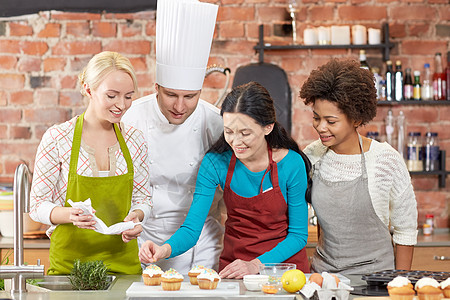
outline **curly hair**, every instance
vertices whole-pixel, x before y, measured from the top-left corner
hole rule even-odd
[[[305,105],[314,104],[316,100],[326,100],[336,103],[337,107],[351,120],[360,121],[362,125],[366,124],[372,120],[376,115],[377,107],[377,95],[374,83],[374,76],[369,70],[360,68],[359,63],[353,60],[341,60],[333,59],[327,63],[312,71],[309,77],[301,88],[300,97],[304,99]]]

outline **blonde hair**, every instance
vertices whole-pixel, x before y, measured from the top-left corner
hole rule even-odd
[[[114,71],[123,71],[129,75],[132,79],[134,84],[134,89],[136,93],[138,89],[136,75],[133,67],[129,59],[120,54],[116,52],[104,51],[97,54],[89,61],[87,65],[79,75],[78,78],[78,82],[80,87],[80,91],[83,96],[87,96],[84,85],[87,84],[91,90],[95,90],[100,84],[107,75]]]

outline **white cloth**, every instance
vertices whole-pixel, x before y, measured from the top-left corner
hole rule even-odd
[[[369,190],[373,206],[377,215],[385,225],[393,227],[393,239],[394,243],[402,245],[413,245],[417,243],[417,205],[410,176],[404,161],[398,152],[387,143],[382,143],[372,140],[369,151],[365,153]],[[321,176],[326,180],[334,182],[341,181],[350,181],[361,175],[362,171],[361,166],[361,158],[360,154],[350,155],[343,155],[337,154],[330,149],[323,157],[321,165]],[[316,140],[305,148],[304,152],[308,157],[313,165],[320,159],[327,149],[320,140]]]
[[[96,232],[107,235],[116,235],[120,234],[124,231],[134,228],[137,225],[141,224],[141,222],[134,223],[133,221],[121,222],[112,225],[108,227],[103,221],[95,215],[91,202],[90,197],[84,201],[74,202],[70,199],[66,200],[72,207],[81,209],[84,212],[80,215],[91,215],[93,221],[96,221],[96,224],[94,226]]]
[[[182,225],[192,202],[198,170],[205,153],[219,137],[223,131],[223,122],[218,109],[205,101],[200,100],[192,115],[181,125],[171,125],[161,112],[156,99],[156,94],[152,94],[134,101],[131,107],[125,114],[122,121],[143,131],[148,144],[150,182],[153,199],[153,207],[151,215],[143,225],[143,231],[137,242],[141,244],[147,240],[151,240],[161,245]],[[223,229],[220,223],[220,207],[221,201],[216,197],[212,205],[197,246],[180,256],[159,263],[169,265],[179,262],[180,266],[175,269],[183,274],[187,274],[192,264],[202,264],[211,268],[216,267],[222,248],[222,242]]]
[[[192,0],[159,0],[157,8],[156,29],[156,83],[167,88],[182,90],[200,90],[203,84],[212,41],[213,37],[218,9],[218,5]]]

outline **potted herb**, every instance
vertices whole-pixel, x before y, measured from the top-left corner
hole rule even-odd
[[[70,284],[71,282],[73,290],[105,290],[110,283],[110,279],[107,273],[108,269],[104,263],[100,260],[96,261],[92,261],[82,262],[79,260],[74,261],[74,266],[69,276]]]

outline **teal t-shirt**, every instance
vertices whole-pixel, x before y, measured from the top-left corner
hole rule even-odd
[[[288,233],[285,239],[272,249],[257,258],[263,263],[275,263],[284,261],[305,247],[308,235],[308,211],[305,196],[307,185],[307,176],[304,162],[301,155],[290,149],[288,153],[277,165],[280,189],[288,206]],[[218,184],[224,189],[227,172],[232,154],[231,150],[223,153],[207,153],[202,161],[197,178],[193,201],[185,221],[182,225],[167,242],[172,248],[171,258],[177,256],[193,247],[197,242],[214,198],[215,191]],[[230,186],[235,193],[243,197],[249,198],[259,194],[262,179],[265,171],[255,172],[250,171],[237,159],[233,176]],[[263,186],[263,191],[272,187],[270,172],[264,177]]]

